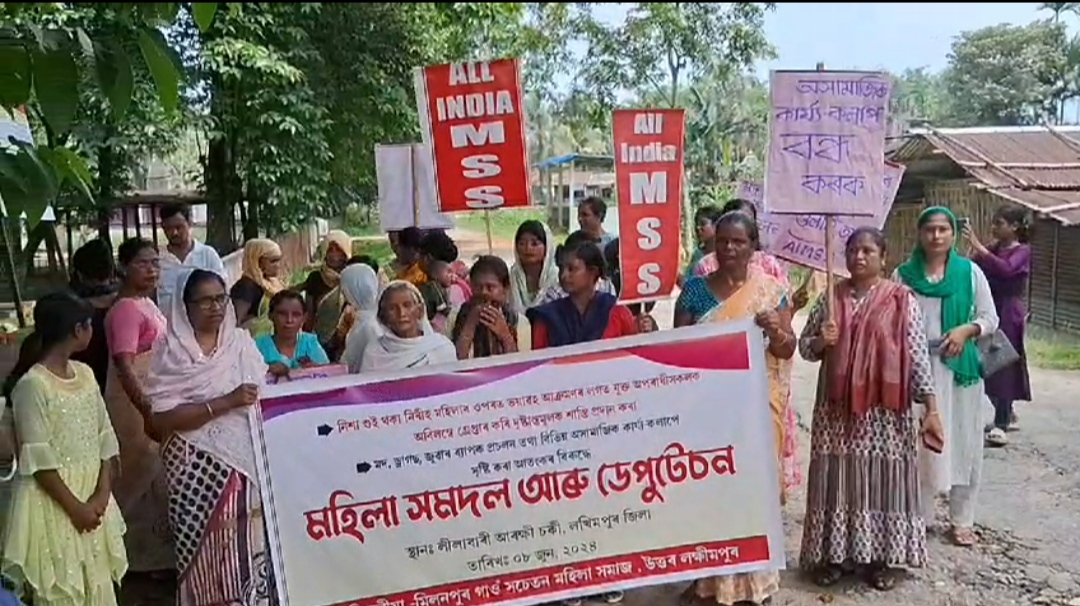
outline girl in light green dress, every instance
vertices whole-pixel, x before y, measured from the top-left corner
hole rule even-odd
[[[116,606],[114,586],[128,569],[123,540],[125,524],[111,494],[109,461],[119,454],[118,443],[91,367],[69,358],[86,347],[92,335],[90,305],[64,292],[40,298],[34,309],[35,330],[20,349],[20,358],[2,390],[13,408],[18,469],[0,569],[20,586],[36,606]]]

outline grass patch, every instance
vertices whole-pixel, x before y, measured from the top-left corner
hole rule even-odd
[[[380,227],[377,223],[349,223],[342,225],[341,229],[353,237],[363,237],[380,236],[384,235]]]
[[[377,240],[366,240],[354,241],[352,245],[352,255],[367,255],[375,259],[380,268],[387,266],[390,261],[394,256],[393,252],[387,240],[385,238]]]
[[[1067,333],[1050,331],[1042,328],[1030,326],[1025,341],[1025,347],[1028,359],[1032,365],[1043,368],[1062,370],[1080,370],[1080,337]]]
[[[523,209],[502,209],[490,211],[493,240],[512,241],[520,224],[527,220],[537,220],[546,223],[547,217],[546,210],[541,208],[527,208]],[[463,213],[455,213],[454,218],[456,227],[478,233],[486,234],[485,212],[480,211]]]

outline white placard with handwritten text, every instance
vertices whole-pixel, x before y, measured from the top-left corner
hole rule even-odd
[[[875,72],[803,71],[773,71],[770,76],[769,146],[767,155],[764,198],[769,212],[775,214],[807,214],[871,216],[877,213],[883,194],[885,130],[891,85],[886,75]]]

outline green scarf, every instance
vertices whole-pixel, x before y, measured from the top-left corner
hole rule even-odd
[[[941,299],[941,327],[943,335],[954,328],[971,322],[974,303],[974,290],[972,284],[972,266],[971,261],[959,255],[954,248],[950,250],[942,280],[934,283],[927,279],[925,265],[925,254],[920,244],[914,250],[909,259],[898,268],[898,274],[903,282],[921,296]],[[969,339],[958,356],[944,358],[944,363],[953,372],[955,384],[962,387],[973,385],[980,380],[980,363],[977,349],[973,340]],[[947,216],[953,228],[954,234],[958,234],[957,221],[953,213],[947,208],[936,206],[925,209],[920,215],[917,224],[921,228],[932,215],[943,214]]]

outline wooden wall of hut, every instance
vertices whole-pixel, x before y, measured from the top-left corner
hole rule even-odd
[[[1032,323],[1042,327],[1074,333],[1080,333],[1080,227],[1063,225],[1055,220],[1041,219],[1035,222],[1031,241],[1032,251],[1032,272],[1029,284],[1029,312]]]
[[[978,235],[984,239],[989,239],[990,229],[994,212],[1004,201],[997,196],[971,186],[979,181],[971,179],[955,179],[951,180],[930,181],[925,184],[923,190],[925,197],[918,201],[894,205],[885,225],[885,233],[893,254],[889,255],[889,271],[905,260],[917,241],[917,220],[920,213],[926,208],[932,206],[943,206],[948,208],[958,217],[966,217]]]
[[[1032,263],[1028,287],[1028,305],[1031,322],[1038,326],[1080,334],[1080,226],[1062,226],[1059,222],[1048,219],[1040,219],[1035,222],[1031,241]],[[923,199],[894,206],[885,226],[885,231],[891,251],[888,260],[888,272],[906,259],[917,240],[917,219],[922,210],[930,206],[946,206],[958,217],[966,217],[982,241],[989,241],[993,215],[1006,200],[983,189],[970,186],[979,182],[972,179],[955,179],[925,182]],[[959,249],[963,252],[967,249],[960,243]]]

